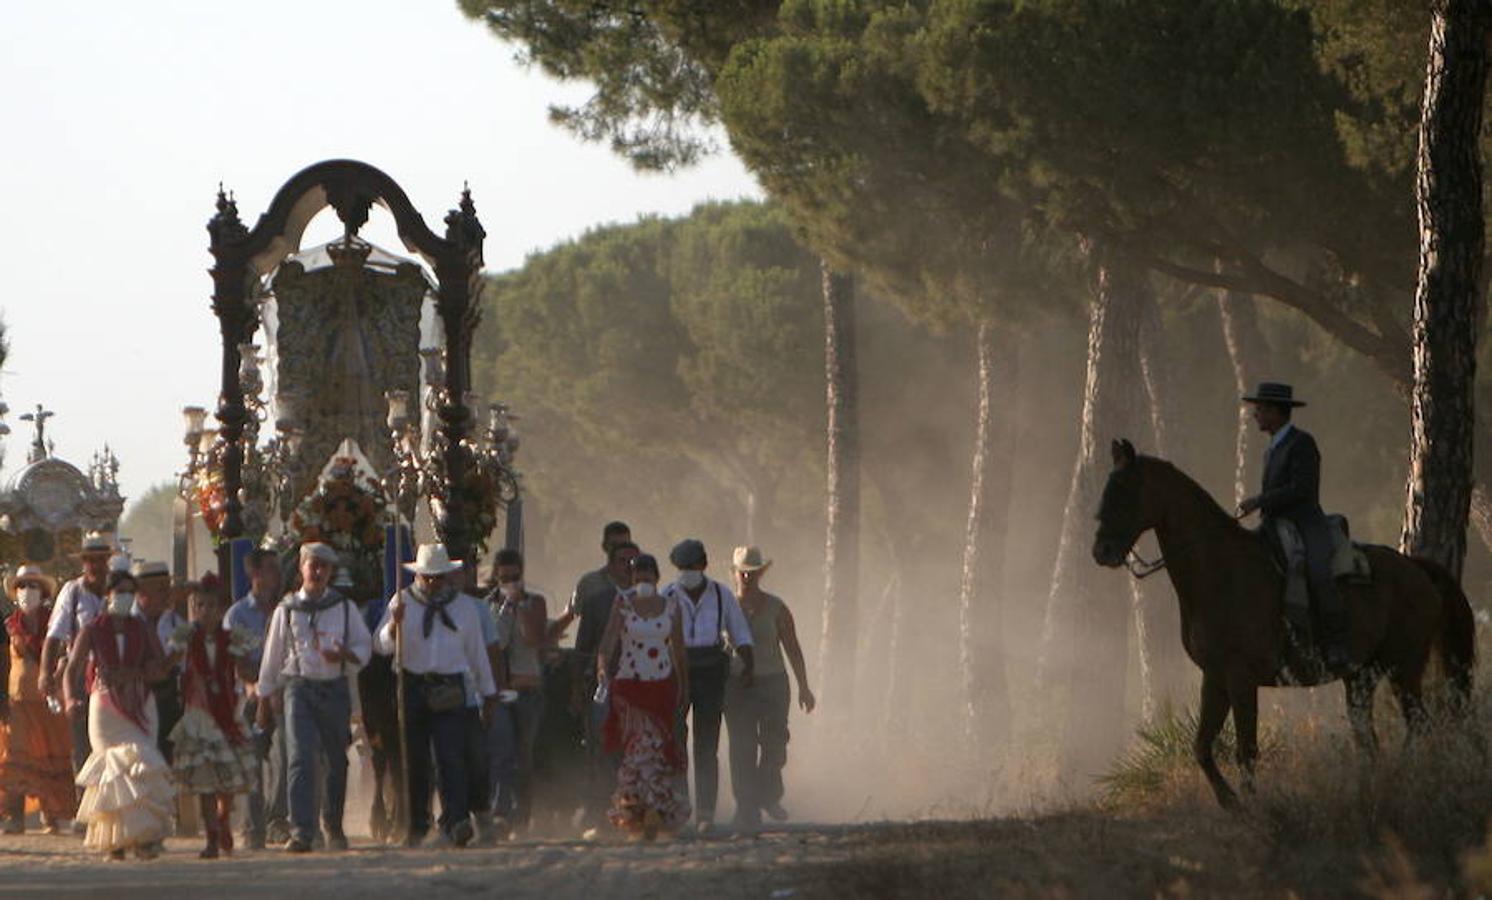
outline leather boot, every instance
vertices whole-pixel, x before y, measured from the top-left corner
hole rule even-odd
[[[206,846],[199,854],[200,859],[217,859],[220,854],[219,825],[215,807],[215,797],[211,795],[201,795],[200,803],[202,826],[206,836]]]

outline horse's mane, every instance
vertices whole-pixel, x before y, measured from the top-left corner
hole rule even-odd
[[[1229,512],[1220,505],[1207,490],[1191,477],[1171,462],[1156,457],[1140,456],[1136,457],[1152,468],[1162,471],[1173,477],[1185,492],[1189,493],[1196,502],[1196,506],[1219,525],[1224,527],[1231,533],[1247,533],[1247,529]]]

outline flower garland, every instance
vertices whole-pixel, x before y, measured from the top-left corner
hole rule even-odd
[[[381,548],[384,537],[384,523],[388,502],[379,483],[372,477],[358,472],[356,461],[350,458],[339,458],[334,463],[329,476],[308,496],[301,502],[292,515],[289,526],[302,543],[323,542],[345,551],[369,552]]]

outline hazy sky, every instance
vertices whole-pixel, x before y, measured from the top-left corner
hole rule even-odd
[[[728,153],[677,177],[637,174],[602,146],[584,144],[547,123],[548,104],[585,97],[583,86],[561,86],[514,62],[513,49],[461,15],[453,0],[272,0],[243,4],[146,1],[84,4],[7,1],[0,6],[0,118],[6,135],[0,177],[0,255],[6,275],[0,306],[12,344],[0,391],[11,407],[5,476],[22,464],[31,429],[16,416],[39,402],[58,413],[50,424],[58,454],[82,467],[106,440],[122,459],[121,481],[130,496],[174,473],[184,463],[179,409],[190,402],[210,406],[216,395],[219,343],[210,297],[206,231],[218,181],[236,191],[241,215],[251,227],[280,185],[300,168],[325,158],[348,157],[370,162],[397,179],[435,230],[468,179],[486,231],[485,259],[493,272],[517,266],[528,255],[595,225],[653,212],[676,215],[705,199],[760,195],[755,182]],[[376,207],[364,237],[403,254],[386,214]],[[328,209],[307,232],[307,245],[336,237],[338,225]]]

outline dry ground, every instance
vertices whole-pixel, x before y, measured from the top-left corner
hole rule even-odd
[[[796,827],[750,836],[722,836],[646,846],[555,841],[520,842],[489,850],[392,850],[357,841],[350,852],[291,857],[280,851],[242,853],[232,860],[200,861],[195,840],[171,840],[167,854],[152,862],[107,863],[84,853],[77,838],[0,837],[0,895],[128,898],[305,896],[382,897],[490,896],[599,899],[615,897],[702,898],[935,897],[1006,897],[1288,896],[1293,888],[1300,897],[1356,894],[1364,882],[1360,860],[1280,859],[1241,822],[1220,813],[1121,819],[1091,811],[1065,814],[968,822],[926,822]]]

